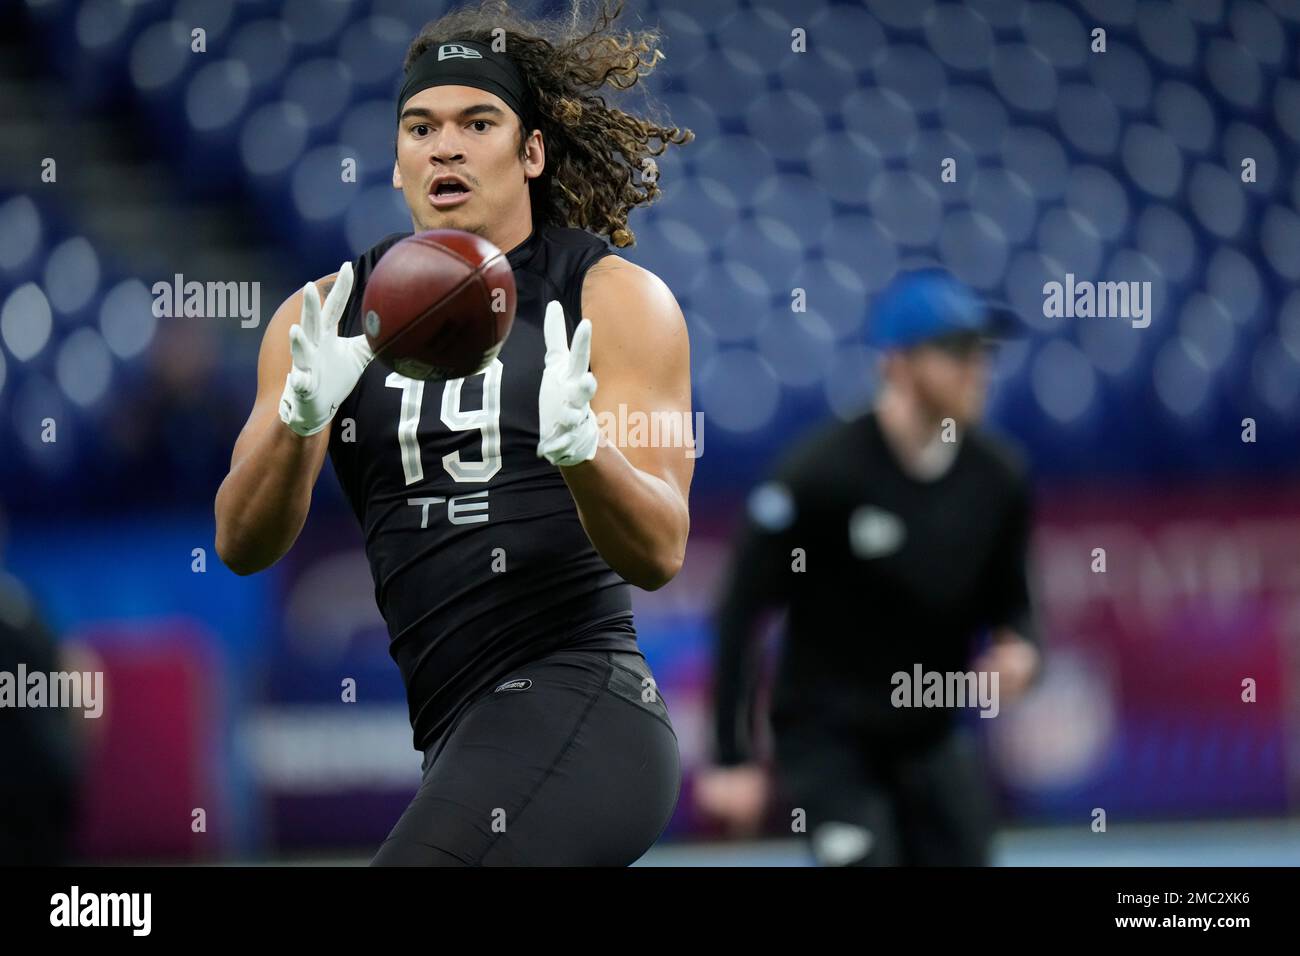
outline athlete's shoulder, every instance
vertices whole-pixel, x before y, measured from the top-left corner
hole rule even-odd
[[[618,294],[637,294],[641,295],[665,293],[671,295],[666,284],[657,274],[611,251],[610,253],[592,264],[586,273],[585,281],[587,289],[597,286],[607,287]]]

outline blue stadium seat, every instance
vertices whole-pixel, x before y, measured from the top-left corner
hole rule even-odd
[[[36,276],[40,253],[46,228],[43,223],[39,208],[31,198],[25,195],[17,195],[8,197],[0,206],[0,274],[3,278],[3,288],[12,288]]]
[[[724,431],[723,448],[760,450],[803,413],[850,414],[867,395],[876,357],[861,342],[873,296],[902,265],[934,260],[1021,312],[1027,334],[999,375],[993,411],[1054,471],[1216,465],[1193,439],[1251,407],[1294,429],[1300,416],[1300,296],[1300,87],[1292,61],[1300,15],[1287,4],[1156,4],[1119,0],[935,3],[914,0],[800,5],[655,0],[638,7],[644,23],[662,27],[667,55],[645,85],[664,117],[696,132],[697,142],[658,159],[663,195],[651,208],[631,213],[639,244],[625,253],[668,281],[691,323],[697,402]],[[416,30],[450,6],[442,0],[112,0],[48,0],[27,5],[52,64],[88,104],[136,103],[156,148],[197,195],[243,195],[301,265],[329,268],[411,223],[400,193],[392,189],[393,101],[402,57]],[[0,394],[31,404],[55,393],[74,416],[96,414],[98,382],[114,389],[142,374],[158,323],[136,317],[147,288],[119,272],[57,215],[25,195],[0,202],[0,296],[38,292],[51,311],[47,342],[27,359],[0,344]],[[1121,320],[1057,320],[1044,317],[1042,285],[1067,273],[1152,282],[1158,316],[1147,330]],[[1105,56],[1089,50],[1094,25],[1109,30]],[[794,288],[805,289],[807,313],[788,312]],[[192,52],[192,28],[207,30],[207,53]],[[940,182],[940,163],[955,158],[957,181]],[[1255,182],[1240,179],[1245,158],[1255,160]],[[355,183],[340,175],[347,159],[357,161]],[[791,48],[795,28],[805,30],[806,50]]]
[[[373,0],[370,13],[374,16],[390,17],[404,25],[411,40],[425,24],[437,19],[453,5],[447,0]]]
[[[410,214],[402,198],[402,194],[386,183],[363,187],[356,199],[349,206],[344,218],[344,228],[350,253],[354,257],[373,246],[378,240],[392,233],[411,231]]]
[[[1135,225],[1136,245],[1142,252],[1156,261],[1162,272],[1171,282],[1182,283],[1190,278],[1197,261],[1196,237],[1186,218],[1169,206],[1152,204],[1144,208],[1139,216]]]
[[[239,139],[240,161],[245,172],[247,185],[264,223],[284,241],[291,241],[296,234],[296,209],[292,200],[290,184],[295,165],[306,149],[309,139],[308,118],[300,106],[283,102],[275,102],[259,108],[246,120]]]
[[[904,157],[909,154],[915,143],[918,131],[918,121],[915,109],[904,99],[892,91],[873,88],[861,88],[850,93],[841,104],[841,113],[845,128],[851,132],[861,134],[876,151],[890,159]]]
[[[1065,200],[1076,211],[1088,218],[1102,237],[1107,240],[1116,240],[1127,230],[1130,218],[1130,203],[1128,195],[1115,177],[1103,168],[1086,165],[1076,165],[1071,171],[1066,186]],[[990,201],[990,207],[1009,199],[1008,192],[1021,196],[1019,201],[1031,214],[1027,219],[1027,227],[1022,235],[1018,229],[1014,238],[1023,238],[1033,226],[1033,200],[1024,181],[1012,175],[1002,177],[990,172],[990,178],[994,181],[1001,180],[1001,196]]]
[[[895,43],[878,52],[868,61],[875,86],[880,89],[890,91],[905,101],[914,112],[920,115],[932,113],[941,107],[947,92],[947,78],[941,62],[924,47],[915,44]]]
[[[296,244],[315,261],[342,247],[345,240],[344,217],[347,209],[357,197],[360,186],[358,182],[343,181],[344,162],[352,157],[340,146],[322,146],[308,152],[295,167],[290,183],[294,214],[292,221],[297,227]]]
[[[346,64],[332,57],[323,57],[306,60],[295,65],[286,76],[281,89],[281,98],[302,108],[307,117],[313,140],[319,142],[332,133],[343,113],[350,104],[353,93],[352,72]]]
[[[841,131],[822,135],[809,144],[807,152],[807,163],[811,174],[820,189],[824,190],[829,197],[839,203],[851,205],[862,205],[866,203],[869,184],[882,170],[885,162],[882,153],[864,133],[850,131]]]
[[[734,208],[752,208],[761,187],[776,171],[775,163],[769,151],[761,144],[741,135],[725,135],[699,146],[687,156],[688,167],[697,178],[711,180]]]
[[[754,98],[744,113],[745,124],[752,137],[771,145],[771,152],[778,161],[798,162],[803,159],[810,141],[822,133],[826,127],[826,121],[817,103],[803,92],[784,90],[763,93]]]
[[[782,386],[805,388],[820,384],[824,378],[835,350],[835,336],[830,324],[815,311],[795,312],[786,307],[772,312],[758,327],[755,338],[759,355],[765,359]]]
[[[774,290],[770,282],[751,265],[740,261],[729,261],[717,265],[697,275],[695,281],[684,290],[689,296],[692,308],[708,318],[711,327],[720,342],[751,342],[759,324],[772,310]]]
[[[392,17],[377,16],[368,18],[347,28],[342,35],[338,47],[338,56],[352,76],[357,95],[393,97],[399,85],[402,61],[413,35],[402,22]]]
[[[937,185],[941,200],[947,204],[957,203],[969,199],[978,164],[977,156],[967,143],[958,135],[943,129],[924,129],[919,133],[915,148],[908,160],[908,165],[915,174]],[[955,180],[951,182],[942,181],[940,174],[949,159],[955,161],[954,170]]]
[[[295,45],[312,55],[321,54],[338,40],[339,36],[357,14],[361,4],[348,0],[284,0],[280,15],[285,22]]]
[[[737,222],[721,237],[729,259],[755,269],[764,279],[774,295],[787,299],[800,266],[804,246],[799,233],[782,220],[764,214]]]
[[[1059,198],[1065,189],[1069,165],[1065,152],[1058,139],[1046,131],[1036,127],[1017,126],[1008,129],[1003,138],[1002,153],[1003,167],[1021,177],[1030,187],[1036,199],[1040,202]]]
[[[706,242],[702,238],[728,229],[742,218],[744,211],[736,205],[733,196],[720,185],[711,181],[689,180],[682,185],[670,187],[663,203],[657,202],[644,212],[634,212],[628,221],[639,236],[650,236],[656,230],[683,229],[703,243],[700,255],[694,259],[687,257],[686,250],[670,239],[668,245],[659,245],[656,240],[638,241],[638,245],[659,263],[674,267],[679,263],[689,271],[712,256],[720,257],[717,245]]]
[[[82,236],[74,236],[64,240],[52,248],[46,260],[43,275],[43,285],[54,313],[62,326],[77,326],[95,305],[101,277],[100,259],[91,244]]]
[[[765,360],[750,348],[733,348],[719,350],[701,370],[698,385],[698,402],[708,424],[713,427],[741,433],[753,433],[761,430],[771,422],[780,402],[781,388],[774,372]]]
[[[868,287],[863,277],[862,261],[845,261],[829,258],[818,258],[804,261],[795,280],[796,288],[805,289],[808,310],[815,312],[825,320],[838,340],[848,340],[861,336],[867,309]],[[889,258],[883,263],[869,262],[872,268],[889,267]]]
[[[1083,67],[1089,55],[1089,36],[1078,16],[1066,4],[1041,2],[1024,6],[1019,22],[1029,46],[1037,52],[1058,70],[1071,71]]]
[[[886,47],[886,35],[879,22],[862,6],[854,4],[823,4],[808,18],[807,29],[808,50],[821,58],[834,69],[852,75],[859,75],[863,70],[863,64],[871,62],[875,55]]]
[[[397,121],[393,102],[388,99],[370,99],[352,106],[342,119],[339,135],[339,144],[347,150],[348,154],[356,158],[358,179],[367,182],[390,181],[394,162]]]
[[[200,67],[187,84],[184,96],[185,117],[187,132],[185,139],[186,159],[183,170],[186,179],[193,191],[205,195],[235,193],[240,185],[229,176],[235,137],[249,102],[251,80],[247,69],[241,61],[221,59],[211,61]]]
[[[898,242],[879,220],[871,216],[860,214],[842,214],[832,220],[822,235],[821,248],[826,260],[836,262],[856,276],[855,288],[860,284],[861,288],[873,292],[880,290],[894,274],[899,264]],[[842,285],[837,279],[833,284]]]
[[[1059,263],[1068,263],[1071,272],[1079,279],[1098,281],[1103,278],[1099,272],[1104,249],[1096,228],[1080,213],[1063,206],[1054,206],[1047,209],[1040,218],[1036,234],[1036,247]]]
[[[943,264],[955,275],[973,288],[985,292],[991,292],[1000,286],[1007,267],[1010,246],[1005,235],[996,222],[986,215],[967,209],[959,209],[944,217],[938,242],[939,253]]]
[[[1163,82],[1156,88],[1153,99],[1153,107],[1157,120],[1181,150],[1198,153],[1207,153],[1217,138],[1217,124],[1210,101],[1191,85],[1179,81],[1169,80]]]
[[[243,4],[233,4],[227,0],[178,0],[171,11],[172,18],[182,24],[191,32],[197,28],[203,29],[205,41],[209,55],[215,50],[224,50],[225,46],[235,22],[234,13]]]
[[[953,70],[974,71],[986,69],[990,61],[994,44],[993,30],[986,19],[968,5],[945,4],[933,8],[927,13],[924,22],[925,38],[928,46],[945,66]]]
[[[1067,141],[1082,152],[1096,156],[1108,156],[1113,154],[1119,140],[1121,123],[1118,111],[1111,99],[1089,84],[1071,84],[1062,88],[1058,99],[1056,121]]]
[[[992,157],[999,152],[1009,121],[1007,109],[992,92],[982,86],[962,85],[950,88],[948,96],[938,115],[938,122],[941,128],[956,136],[979,157]]]
[[[233,34],[228,50],[230,58],[244,64],[247,69],[251,86],[256,95],[268,95],[279,88],[282,78],[292,59],[292,40],[287,26],[280,20],[267,18],[251,21],[243,25]]]
[[[1108,42],[1106,55],[1091,57],[1088,62],[1088,68],[1092,83],[1118,107],[1131,113],[1138,113],[1146,109],[1150,101],[1152,85],[1151,73],[1144,58],[1130,46],[1118,41]]]
[[[158,321],[153,312],[153,297],[148,287],[138,279],[122,279],[106,290],[99,304],[98,327],[110,352],[119,361],[130,364],[143,356],[151,343],[156,332]]]
[[[53,311],[50,306],[47,295],[41,285],[29,282],[8,291],[0,310],[0,336],[10,356],[17,362],[39,364],[43,363],[49,345],[55,335]]]
[[[756,91],[766,88],[765,72],[759,60],[748,52],[732,48],[718,48],[710,51],[709,55],[701,58],[689,72],[679,76],[682,90],[709,102],[723,122],[734,122],[742,118]]]
[[[870,182],[866,198],[869,209],[885,231],[901,245],[931,246],[937,239],[942,217],[942,201],[935,183],[936,177],[925,177],[911,171],[884,170]]]
[[[818,245],[833,216],[832,204],[825,192],[809,177],[792,173],[767,180],[754,197],[753,208],[757,216],[781,222],[797,236],[802,247],[792,254],[796,262],[801,258],[816,254]]]

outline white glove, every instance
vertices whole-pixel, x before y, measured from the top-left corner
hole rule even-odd
[[[567,340],[563,306],[554,299],[548,305],[544,320],[545,358],[539,397],[539,438],[537,454],[556,466],[567,467],[592,459],[598,450],[599,428],[589,402],[596,392],[597,383],[593,374],[588,370],[592,327],[589,319],[582,319],[575,330],[571,349]]]
[[[337,332],[338,322],[348,301],[353,283],[352,265],[349,261],[340,267],[335,282],[322,306],[315,284],[309,282],[305,287],[300,323],[289,329],[292,362],[280,403],[280,419],[294,432],[305,437],[318,433],[330,422],[340,404],[351,392],[374,356],[363,334],[341,339]]]

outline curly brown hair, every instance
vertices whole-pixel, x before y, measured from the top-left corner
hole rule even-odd
[[[531,88],[533,122],[542,133],[546,150],[546,169],[529,187],[534,223],[578,227],[606,237],[617,247],[633,246],[635,237],[627,222],[631,209],[653,202],[660,194],[657,168],[646,158],[661,155],[669,145],[684,145],[695,137],[691,131],[639,117],[607,104],[602,92],[607,86],[619,92],[631,90],[665,56],[659,48],[660,35],[656,29],[612,30],[623,9],[604,0],[590,10],[584,0],[573,0],[564,18],[528,21],[510,9],[507,0],[481,0],[477,5],[456,10],[426,25],[408,48],[403,72],[428,48],[447,41],[468,40],[489,45],[503,37],[505,53],[516,63]],[[521,120],[520,152],[527,133]],[[653,176],[642,175],[648,169],[656,170]]]

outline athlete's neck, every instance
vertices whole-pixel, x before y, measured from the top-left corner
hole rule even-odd
[[[505,254],[508,254],[527,240],[532,232],[532,222],[531,209],[525,207],[524,215],[511,217],[506,225],[500,228],[481,226],[471,228],[467,230],[488,240]],[[418,233],[426,228],[413,219],[413,231]]]
[[[499,235],[488,235],[485,237],[505,253],[508,254],[527,240],[532,232],[532,218],[529,214],[521,222],[517,219],[505,230]]]

